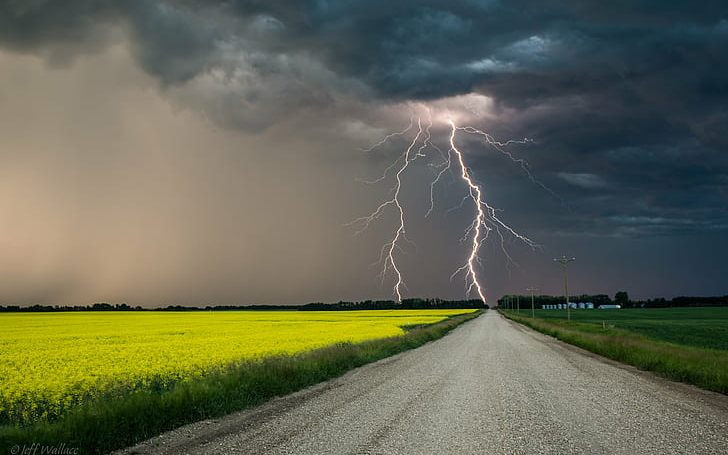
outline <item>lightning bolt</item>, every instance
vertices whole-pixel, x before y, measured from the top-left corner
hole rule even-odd
[[[478,268],[483,266],[480,256],[480,249],[494,231],[500,239],[500,246],[509,263],[514,263],[505,246],[505,238],[509,235],[519,240],[534,249],[541,247],[527,237],[517,232],[498,217],[497,210],[486,201],[483,190],[471,175],[471,171],[465,163],[465,157],[456,144],[457,133],[461,132],[479,136],[488,144],[520,166],[531,181],[547,191],[563,203],[562,199],[533,176],[525,160],[516,158],[505,148],[512,144],[526,144],[534,141],[527,139],[498,142],[490,134],[471,126],[459,126],[452,120],[448,120],[450,131],[448,141],[449,147],[446,153],[432,141],[431,129],[434,124],[429,109],[427,109],[428,121],[425,127],[421,118],[411,117],[409,126],[401,131],[390,134],[363,151],[369,152],[383,145],[395,137],[405,135],[417,125],[415,135],[407,147],[379,178],[364,182],[373,184],[383,181],[396,169],[391,198],[383,202],[370,214],[352,221],[347,225],[360,225],[357,235],[369,228],[370,224],[381,217],[390,206],[394,208],[399,221],[390,240],[383,245],[377,264],[381,264],[382,268],[379,277],[383,285],[388,275],[392,274],[394,278],[393,291],[398,301],[402,301],[402,289],[406,287],[401,270],[397,261],[397,252],[402,250],[401,242],[413,243],[407,238],[405,231],[405,210],[400,200],[401,191],[403,186],[402,177],[412,162],[421,157],[426,157],[425,149],[431,148],[439,152],[443,160],[440,165],[428,164],[439,169],[430,184],[430,205],[425,215],[425,219],[433,212],[435,204],[435,190],[445,174],[450,172],[463,183],[467,191],[459,206],[449,210],[461,209],[469,200],[475,208],[475,216],[467,228],[461,241],[470,243],[470,251],[465,263],[450,276],[451,280],[460,274],[465,274],[466,294],[471,295],[474,291],[482,301],[486,303],[485,289],[478,277]]]
[[[463,154],[455,144],[455,137],[458,130],[468,131],[469,127],[459,127],[450,119],[451,132],[449,138],[450,150],[449,148],[447,165],[443,168],[431,185],[431,192],[430,196],[431,204],[429,214],[432,210],[434,203],[433,195],[434,187],[440,179],[444,172],[452,168],[452,154],[454,154],[460,171],[460,177],[467,187],[468,193],[464,200],[471,199],[476,209],[476,215],[465,233],[465,238],[471,235],[471,249],[466,263],[458,269],[451,275],[451,279],[462,272],[466,272],[466,292],[469,296],[474,288],[483,303],[487,302],[483,287],[478,279],[476,268],[476,263],[480,265],[479,249],[487,239],[490,232],[495,229],[501,240],[501,247],[508,260],[513,261],[505,248],[503,235],[501,228],[533,248],[539,247],[536,243],[524,236],[518,233],[496,216],[496,210],[485,201],[481,187],[475,183],[468,168],[465,164]],[[484,133],[488,143],[495,146],[499,150],[514,159],[509,152],[504,151],[501,147],[514,142],[525,143],[521,141],[511,141],[504,143],[493,141],[491,136]]]
[[[451,279],[456,275],[462,271],[467,270],[466,283],[469,282],[467,294],[475,287],[479,296],[484,303],[487,301],[484,293],[483,288],[478,280],[475,268],[475,263],[478,259],[478,255],[480,247],[487,237],[490,229],[485,223],[485,213],[483,209],[484,205],[489,208],[483,201],[481,188],[473,182],[463,160],[463,156],[455,144],[455,135],[457,128],[452,120],[450,122],[452,128],[449,140],[450,146],[449,152],[455,153],[461,171],[460,176],[467,186],[469,195],[476,207],[476,217],[466,232],[466,237],[469,231],[473,231],[471,251],[466,264],[457,270],[451,275]],[[446,169],[450,167],[452,162],[450,158]]]
[[[402,288],[406,286],[402,277],[402,273],[397,263],[395,251],[401,250],[400,244],[402,240],[412,243],[406,236],[404,209],[400,201],[400,197],[402,186],[402,176],[412,162],[419,156],[424,156],[422,152],[429,142],[431,121],[423,131],[421,119],[417,119],[417,133],[403,153],[396,161],[385,170],[383,175],[378,179],[366,183],[376,183],[385,179],[389,171],[395,167],[398,163],[402,163],[395,175],[394,193],[392,198],[381,203],[370,215],[359,218],[348,224],[361,224],[362,226],[355,234],[356,236],[368,228],[372,222],[380,218],[387,207],[394,206],[398,214],[399,223],[391,240],[382,247],[378,264],[382,264],[382,269],[380,273],[380,278],[383,284],[390,270],[394,275],[395,279],[393,290],[398,302],[402,302]],[[395,136],[404,134],[411,129],[414,123],[414,119],[412,119],[409,127],[401,132],[389,135],[365,151],[370,151],[377,147],[382,145]],[[426,137],[425,141],[411,156],[424,131]]]

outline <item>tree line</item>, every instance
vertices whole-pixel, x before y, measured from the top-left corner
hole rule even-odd
[[[353,310],[404,309],[458,309],[487,308],[481,300],[445,300],[437,298],[429,299],[415,298],[411,299],[405,299],[400,303],[390,300],[385,300],[353,302],[323,303],[319,302],[302,305],[240,305],[192,306],[171,305],[164,307],[150,309],[139,306],[131,306],[125,303],[120,304],[96,303],[87,306],[81,305],[35,305],[24,307],[14,305],[4,306],[0,305],[0,313],[15,312],[67,312],[90,311],[241,311],[270,310],[291,311],[328,311]]]
[[[192,306],[170,305],[165,307],[151,308],[145,308],[141,306],[131,306],[125,303],[120,304],[96,303],[95,304],[86,306],[80,305],[71,306],[65,305],[35,305],[26,307],[16,306],[0,306],[0,312],[68,312],[91,311],[227,311],[250,310],[297,310],[302,306],[298,305],[225,305],[198,307],[199,306]]]
[[[380,310],[403,309],[480,309],[488,307],[479,299],[457,300],[446,300],[438,298],[411,298],[396,302],[392,300],[368,300],[355,302],[345,301],[334,303],[315,302],[303,305],[227,305],[189,306],[173,305],[157,308],[145,308],[141,306],[131,306],[125,303],[118,304],[98,303],[91,305],[35,305],[24,307],[14,305],[0,306],[0,312],[62,312],[85,311],[251,311],[259,310],[304,311]],[[618,304],[625,308],[660,308],[685,307],[728,306],[728,296],[702,297],[679,296],[671,299],[659,298],[644,300],[631,300],[627,292],[621,290],[612,298],[605,294],[590,295],[586,294],[570,296],[569,301],[573,303],[590,302],[596,306]],[[531,307],[531,295],[505,295],[495,302],[501,308],[519,305],[523,309]],[[564,296],[539,295],[534,297],[535,308],[541,309],[543,305],[564,304]]]
[[[671,299],[659,298],[643,300],[631,300],[626,291],[618,291],[612,300],[607,294],[599,294],[593,295],[585,294],[569,296],[569,303],[590,302],[594,304],[595,308],[601,305],[619,305],[623,308],[661,308],[684,307],[695,307],[728,306],[728,296],[700,297],[679,296]],[[531,295],[505,295],[496,302],[500,308],[520,306],[522,308],[530,308],[531,302]],[[565,304],[564,296],[537,295],[533,298],[535,308],[539,309],[546,305]]]
[[[375,301],[369,300],[358,302],[347,302],[341,301],[337,303],[310,303],[299,307],[299,311],[330,311],[353,310],[378,310],[401,309],[482,309],[487,307],[482,300],[478,299],[462,300],[445,300],[438,298],[423,299],[421,298],[413,298],[409,299],[404,299],[400,302],[396,302],[391,300],[379,300]]]

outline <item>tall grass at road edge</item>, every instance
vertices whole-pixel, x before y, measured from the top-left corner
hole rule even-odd
[[[273,397],[284,395],[341,375],[352,369],[419,346],[441,337],[459,325],[480,315],[482,311],[449,318],[426,327],[411,330],[404,335],[352,344],[344,343],[295,355],[270,357],[256,362],[252,361],[192,381],[179,383],[167,391],[139,391],[123,397],[99,399],[65,415],[55,422],[44,422],[25,427],[0,427],[0,451],[8,454],[21,447],[64,445],[77,450],[78,454],[100,454],[126,447],[164,432],[192,422],[221,416],[258,405]]]
[[[533,318],[506,311],[500,311],[505,317],[563,341],[603,356],[653,372],[661,377],[694,385],[707,390],[728,394],[728,351],[696,348],[656,341],[642,335],[620,329],[608,327],[604,328],[594,324],[578,323],[561,320]]]

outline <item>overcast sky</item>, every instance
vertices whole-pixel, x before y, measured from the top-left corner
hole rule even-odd
[[[552,259],[564,255],[578,258],[568,267],[571,294],[628,291],[633,298],[728,294],[728,5],[724,0],[680,1],[654,0],[591,0],[293,1],[273,0],[225,1],[0,0],[0,304],[87,304],[100,301],[138,305],[280,304],[393,298],[394,276],[390,268],[381,280],[380,252],[398,231],[399,215],[391,204],[361,234],[351,221],[369,214],[391,197],[403,153],[417,134],[416,122],[432,122],[430,142],[400,176],[407,241],[393,251],[405,284],[402,297],[466,298],[465,276],[450,277],[468,259],[474,208],[456,167],[436,184],[430,216],[430,188],[449,150],[450,120],[488,132],[497,141],[530,139],[504,148],[516,162],[475,135],[459,130],[454,139],[472,175],[500,220],[541,247],[532,248],[504,230],[493,231],[481,249],[477,274],[489,301],[536,286],[542,294],[562,293],[561,266]],[[403,131],[413,122],[409,130],[370,150],[388,135]]]

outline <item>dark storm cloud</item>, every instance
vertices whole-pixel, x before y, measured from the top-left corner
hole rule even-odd
[[[213,59],[216,55],[216,44],[221,38],[220,30],[208,21],[202,20],[192,11],[176,7],[160,2],[140,2],[128,6],[129,22],[135,41],[135,52],[143,68],[149,73],[159,77],[165,83],[177,83],[187,81],[202,71],[208,69],[215,63]]]
[[[203,2],[195,1],[121,2],[85,1],[50,2],[46,1],[23,2],[6,0],[0,4],[4,45],[26,52],[61,44],[76,45],[81,52],[89,42],[95,42],[106,24],[125,24],[136,43],[138,59],[146,70],[168,82],[182,82],[221,63],[219,48],[224,43],[234,43],[242,51],[255,51],[271,55],[304,55],[320,62],[338,75],[360,79],[384,98],[426,99],[467,93],[475,89],[496,97],[501,102],[522,106],[569,95],[614,95],[627,107],[652,96],[667,107],[703,110],[706,95],[713,97],[714,106],[728,93],[723,73],[727,69],[728,9],[722,1],[704,1],[697,7],[687,2],[610,2],[609,7],[595,1],[402,1],[398,2],[306,1],[302,2],[260,1]],[[679,91],[668,94],[657,95],[664,87]],[[269,33],[260,33],[267,23]],[[655,80],[660,84],[640,85]]]
[[[164,82],[182,82],[205,70],[214,57],[215,43],[219,36],[203,15],[195,16],[195,10],[180,7],[171,2],[154,2],[134,1],[124,2],[89,0],[61,2],[46,0],[23,1],[7,0],[0,3],[0,42],[10,49],[25,52],[44,52],[61,63],[77,54],[97,50],[112,41],[109,26],[129,27],[135,43],[135,52],[141,66]]]
[[[192,1],[4,1],[0,2],[0,45],[15,51],[41,53],[59,63],[73,58],[74,53],[94,52],[115,39],[108,27],[117,26],[129,36],[137,63],[165,87],[187,87],[179,92],[169,88],[169,96],[202,110],[216,122],[228,128],[261,129],[303,106],[331,104],[338,95],[387,102],[429,100],[473,92],[490,96],[504,116],[493,122],[493,129],[536,138],[542,153],[530,162],[582,215],[578,227],[616,233],[654,232],[657,224],[669,231],[691,224],[668,221],[681,218],[690,220],[697,231],[727,224],[726,201],[728,98],[728,5],[724,0],[680,1],[491,0],[429,1]],[[577,226],[564,218],[562,227]]]

